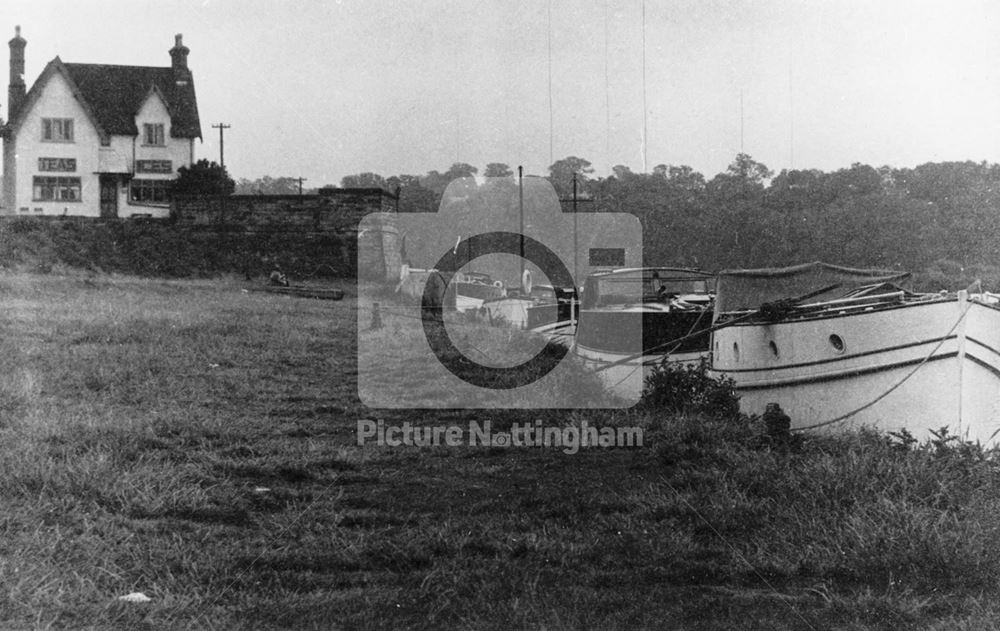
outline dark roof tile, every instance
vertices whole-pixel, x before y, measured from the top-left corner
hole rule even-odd
[[[105,133],[113,135],[138,135],[134,118],[155,85],[165,100],[172,120],[170,136],[184,138],[201,138],[201,130],[193,81],[188,72],[187,83],[179,86],[175,79],[174,70],[170,67],[124,66],[116,65],[65,63],[65,67]]]

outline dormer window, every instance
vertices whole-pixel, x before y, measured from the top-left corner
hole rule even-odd
[[[48,142],[73,142],[74,138],[74,132],[73,119],[69,118],[42,118],[42,140]]]
[[[143,145],[161,146],[165,146],[165,141],[164,124],[160,123],[154,124],[146,123],[143,127]]]

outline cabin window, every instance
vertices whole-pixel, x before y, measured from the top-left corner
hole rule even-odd
[[[73,119],[69,118],[42,118],[42,140],[49,142],[74,142],[74,130]]]
[[[779,357],[779,352],[776,344],[773,340],[769,342],[769,347],[774,357],[777,358]]]
[[[77,177],[67,177],[35,176],[33,180],[33,201],[81,201],[81,179]]]
[[[160,123],[155,124],[147,123],[143,125],[143,145],[164,146],[165,144],[164,124]]]
[[[169,203],[171,199],[170,192],[170,188],[173,180],[132,179],[130,186],[130,197],[131,201],[141,203]]]
[[[845,344],[843,340],[840,336],[832,333],[829,337],[829,341],[831,345],[837,353],[843,353],[845,349]]]
[[[735,341],[733,344],[733,353],[735,361],[739,361],[740,357],[740,353],[738,345]]]

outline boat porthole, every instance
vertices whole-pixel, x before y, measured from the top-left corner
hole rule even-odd
[[[740,354],[738,345],[735,341],[733,344],[733,354],[736,361],[739,361]]]
[[[831,345],[837,353],[843,353],[845,349],[845,344],[843,340],[840,336],[832,333],[829,337],[829,341]]]
[[[769,343],[769,347],[772,353],[776,358],[780,356],[779,355],[778,349],[775,342],[774,341],[770,341]]]

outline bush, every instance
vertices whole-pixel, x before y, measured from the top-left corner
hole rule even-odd
[[[913,275],[913,286],[915,290],[934,292],[942,290],[955,291],[966,288],[978,280],[984,290],[994,292],[1000,290],[1000,268],[992,265],[980,264],[973,264],[965,266],[958,262],[949,260],[939,260],[917,272]]]
[[[172,182],[172,195],[231,195],[235,189],[235,181],[230,178],[226,169],[218,164],[202,159],[189,167],[185,166],[178,168],[178,178]]]
[[[736,393],[734,380],[726,378],[714,378],[708,374],[707,363],[703,359],[698,365],[682,365],[663,362],[647,377],[641,405],[645,407],[661,409],[675,413],[701,414],[713,417],[733,417],[739,415],[739,397]]]

